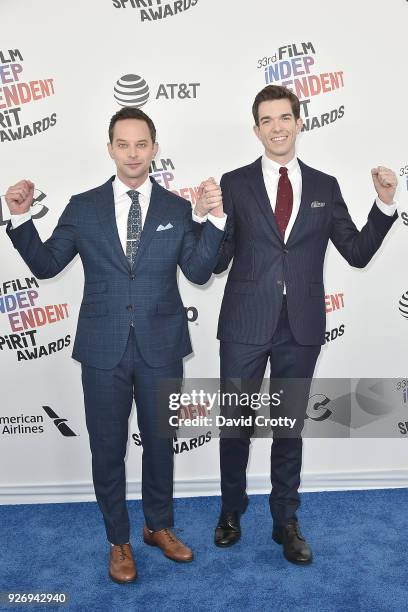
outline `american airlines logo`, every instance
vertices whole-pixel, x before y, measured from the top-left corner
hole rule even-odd
[[[61,418],[48,406],[42,406],[47,415],[53,420],[54,424],[62,435],[65,437],[73,437],[78,436],[73,431],[67,424],[67,419]]]

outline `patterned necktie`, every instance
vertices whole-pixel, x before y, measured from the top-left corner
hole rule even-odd
[[[142,222],[141,207],[139,203],[139,192],[134,190],[130,190],[127,192],[132,202],[128,213],[127,228],[126,255],[132,268],[136,257],[137,251],[139,246],[142,229]]]
[[[277,224],[283,238],[285,237],[285,233],[292,212],[293,204],[293,192],[291,183],[288,175],[288,171],[286,167],[280,167],[279,171],[280,175],[278,183],[275,211],[275,216]]]

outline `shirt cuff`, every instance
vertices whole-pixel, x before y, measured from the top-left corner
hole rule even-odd
[[[224,217],[217,217],[209,213],[208,216],[208,220],[220,230],[224,231],[226,223],[227,217],[228,216],[224,213]]]
[[[194,221],[201,224],[202,223],[206,221],[207,221],[208,215],[205,215],[204,217],[196,215],[193,209],[192,215],[193,221]]]
[[[21,214],[12,214],[10,217],[11,224],[13,229],[15,229],[27,221],[31,219],[32,213],[31,215],[31,210]]]
[[[393,216],[395,212],[397,207],[397,203],[395,201],[391,204],[387,204],[382,201],[378,196],[376,199],[376,204],[382,213],[383,213],[388,216]]]

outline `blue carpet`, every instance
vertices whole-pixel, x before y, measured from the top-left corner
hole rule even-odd
[[[407,572],[408,568],[407,536],[408,532],[408,489],[313,493],[302,494],[301,527],[314,550],[314,564],[306,567],[293,566],[283,558],[280,547],[271,540],[271,524],[267,495],[251,495],[249,508],[242,519],[243,536],[238,544],[228,549],[218,549],[211,543],[219,509],[219,497],[206,497],[175,500],[176,533],[195,550],[195,562],[188,564],[177,564],[165,558],[159,550],[144,545],[141,535],[143,520],[140,501],[129,501],[129,510],[133,532],[132,541],[139,571],[139,581],[128,585],[116,585],[107,577],[107,545],[98,508],[94,503],[0,506],[0,591],[37,592],[68,592],[70,602],[62,606],[0,606],[0,610],[51,610],[106,611],[161,610],[182,612],[186,610],[209,611],[241,611],[312,612],[401,611],[408,610]]]

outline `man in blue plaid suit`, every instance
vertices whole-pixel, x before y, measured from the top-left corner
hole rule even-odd
[[[177,286],[177,266],[194,283],[203,284],[209,279],[217,261],[224,234],[225,219],[220,188],[212,178],[202,183],[194,213],[185,200],[161,187],[148,175],[150,165],[157,152],[156,133],[152,120],[138,108],[122,108],[110,121],[108,151],[117,168],[117,174],[101,186],[72,197],[50,238],[43,243],[31,219],[34,184],[29,181],[21,181],[7,191],[6,198],[11,214],[7,232],[13,244],[36,277],[43,279],[57,276],[78,253],[84,266],[85,284],[72,357],[81,362],[86,418],[92,455],[93,479],[97,500],[103,515],[108,539],[111,544],[109,574],[115,582],[124,583],[136,580],[137,572],[129,542],[129,523],[125,495],[125,456],[128,437],[128,420],[133,399],[135,399],[143,447],[142,470],[142,495],[145,520],[143,535],[146,543],[160,548],[166,556],[176,561],[187,562],[193,559],[192,551],[169,530],[173,525],[173,447],[171,438],[159,434],[156,397],[162,379],[182,380],[182,358],[192,352],[186,315]],[[208,212],[208,222],[196,227],[193,223],[206,221]]]

